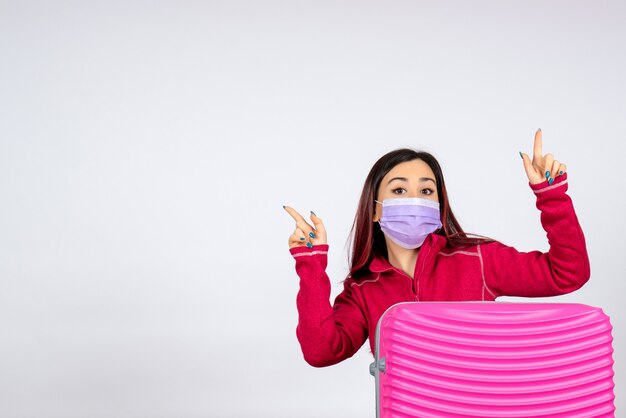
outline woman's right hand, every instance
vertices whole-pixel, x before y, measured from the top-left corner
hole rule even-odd
[[[524,153],[519,152],[523,160],[525,170],[530,183],[534,185],[541,183],[547,180],[549,185],[552,184],[556,177],[563,175],[566,171],[566,165],[559,161],[555,160],[552,154],[542,154],[542,132],[540,128],[535,132],[533,157],[531,161],[529,156]]]
[[[287,206],[283,206],[284,208],[295,221],[296,223],[296,227],[293,233],[289,237],[288,243],[290,249],[297,247],[306,246],[310,248],[314,245],[322,245],[327,243],[327,237],[325,228],[320,218],[315,215],[312,211],[310,216],[314,226],[312,226],[296,211],[292,208]]]

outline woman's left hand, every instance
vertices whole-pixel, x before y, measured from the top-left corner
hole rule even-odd
[[[528,179],[531,184],[538,184],[547,180],[551,185],[555,178],[565,173],[566,171],[566,165],[554,159],[553,154],[548,154],[542,155],[542,132],[539,128],[535,134],[534,143],[534,149],[532,162],[528,155],[520,152]]]

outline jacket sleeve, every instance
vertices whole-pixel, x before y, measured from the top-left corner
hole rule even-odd
[[[541,212],[540,218],[549,243],[549,250],[546,254],[539,251],[519,252],[512,247],[496,242],[480,245],[479,249],[484,260],[484,279],[487,286],[495,296],[513,296],[536,297],[552,296],[569,293],[581,287],[590,278],[590,268],[584,235],[575,212],[571,199],[566,193],[568,187],[567,180],[567,172],[559,177],[549,186],[547,181],[535,185],[529,184],[536,196],[536,206]]]
[[[312,248],[300,247],[291,248],[290,252],[294,257],[296,271],[300,279],[300,287],[297,297],[297,307],[299,316],[296,334],[306,361],[311,365],[317,367],[330,366],[354,355],[367,339],[367,322],[360,305],[360,296],[349,283],[349,279],[344,282],[344,290],[335,298],[334,305],[330,305],[330,296],[331,288],[329,278],[326,273],[328,245],[316,245]]]

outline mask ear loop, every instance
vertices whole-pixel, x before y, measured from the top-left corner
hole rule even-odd
[[[379,201],[375,199],[375,203],[376,202],[382,205],[382,202]],[[379,227],[380,225],[380,217],[379,220],[375,221],[379,223]]]

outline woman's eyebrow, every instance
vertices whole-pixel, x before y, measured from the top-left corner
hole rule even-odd
[[[404,182],[408,182],[408,179],[404,177],[394,177],[388,181],[387,185],[391,183],[391,182],[395,180],[399,180]],[[420,177],[419,180],[420,182],[431,181],[436,184],[435,180],[431,178],[425,177]]]

